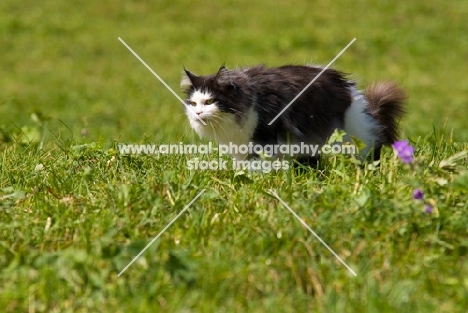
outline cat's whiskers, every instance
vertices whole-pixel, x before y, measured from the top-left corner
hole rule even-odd
[[[215,118],[218,123],[221,121],[224,122],[230,122],[230,120],[226,117],[220,114],[216,115],[214,115]]]
[[[216,130],[219,128],[223,129],[220,125],[219,121],[218,121],[215,119],[213,119],[211,124],[210,122],[210,125],[211,127],[216,141],[218,141],[219,136],[218,135]],[[216,123],[218,127],[215,127],[214,123]]]
[[[219,137],[217,133],[216,134],[216,129],[218,129],[222,131],[227,137],[228,135],[225,128],[223,126],[222,128],[221,122],[224,121],[228,121],[227,118],[224,117],[220,115],[214,115],[214,117],[212,120],[213,123],[211,125],[214,133],[216,137]],[[213,124],[216,124],[217,128],[213,127],[216,125]]]

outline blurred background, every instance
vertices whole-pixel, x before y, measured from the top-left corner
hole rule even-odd
[[[30,139],[87,141],[124,142],[191,141],[197,139],[189,126],[180,103],[116,38],[121,37],[182,97],[179,83],[183,66],[198,74],[211,74],[224,62],[228,68],[265,64],[269,66],[312,63],[325,65],[355,37],[357,41],[334,63],[334,68],[351,74],[361,88],[375,80],[387,79],[398,82],[409,93],[408,114],[401,124],[404,137],[428,136],[434,131],[461,141],[468,136],[466,117],[468,86],[467,69],[468,47],[468,33],[466,29],[468,1],[394,1],[372,0],[309,1],[303,0],[277,1],[228,0],[212,1],[61,1],[3,0],[0,5],[0,140],[15,138],[19,133]]]

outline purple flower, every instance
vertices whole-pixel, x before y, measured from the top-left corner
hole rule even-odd
[[[424,198],[424,194],[422,190],[418,188],[413,191],[413,198],[416,200],[422,200]]]
[[[405,163],[412,163],[413,161],[413,155],[414,149],[409,143],[406,139],[405,141],[399,141],[395,142],[392,146],[396,151],[398,156],[404,164]]]
[[[427,204],[425,207],[425,212],[429,214],[431,214],[433,211],[433,207],[431,205]]]

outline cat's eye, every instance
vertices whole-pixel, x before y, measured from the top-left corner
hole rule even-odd
[[[206,99],[205,104],[205,105],[209,105],[213,103],[214,101],[214,99],[210,98],[212,99]]]
[[[189,101],[189,104],[192,106],[196,106],[197,105],[195,101]]]

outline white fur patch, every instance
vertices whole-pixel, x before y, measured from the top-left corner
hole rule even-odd
[[[189,101],[192,101],[197,105],[193,106],[189,105],[192,110],[186,110],[191,126],[201,138],[214,140],[219,144],[229,145],[231,143],[238,146],[243,144],[247,145],[251,140],[258,121],[258,117],[253,107],[246,112],[243,119],[239,122],[233,114],[220,111],[216,102],[209,105],[204,104],[207,99],[212,99],[212,94],[208,92],[204,92],[197,90],[190,96]],[[231,155],[238,160],[246,159],[247,155],[240,154]],[[196,113],[207,125],[203,125],[195,116]]]
[[[199,90],[195,90],[190,96],[188,100],[189,102],[187,105],[186,113],[189,119],[191,126],[197,131],[198,126],[206,126],[199,120],[202,119],[206,124],[208,120],[214,118],[220,112],[215,102],[206,106],[206,101],[213,98],[210,92],[203,92]]]
[[[245,115],[243,120],[239,123],[232,114],[222,112],[223,116],[219,121],[219,125],[213,124],[211,129],[205,129],[210,132],[213,137],[218,144],[228,145],[232,143],[238,147],[241,145],[248,145],[251,140],[252,142],[252,137],[258,122],[258,117],[253,107],[251,107]],[[234,152],[231,156],[237,160],[242,160],[247,158],[248,154],[236,153]]]
[[[195,90],[191,95],[190,97],[190,101],[193,101],[197,103],[197,105],[199,104],[204,105],[207,99],[212,99],[213,95],[209,92],[204,92],[199,90]]]
[[[371,116],[365,112],[368,103],[363,94],[354,87],[351,87],[352,101],[351,106],[346,110],[345,114],[344,129],[347,134],[361,139],[367,146],[359,152],[362,156],[366,156],[369,152],[376,144],[380,144],[379,135],[381,128],[376,120]]]

